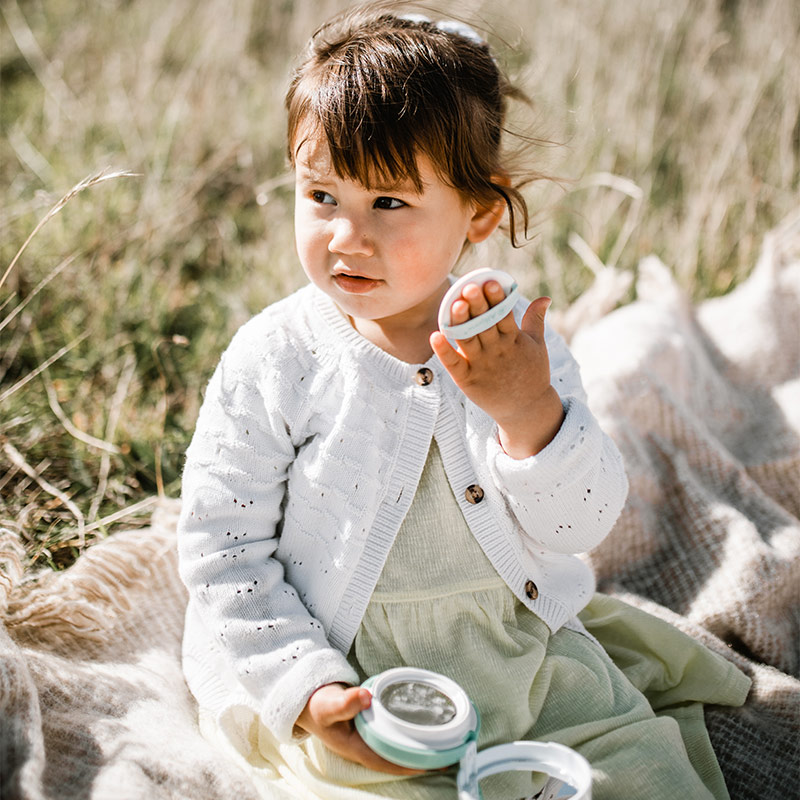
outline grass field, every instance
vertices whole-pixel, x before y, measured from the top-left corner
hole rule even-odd
[[[206,382],[229,336],[250,314],[305,282],[292,254],[292,189],[284,158],[282,98],[292,60],[315,25],[345,4],[323,0],[130,0],[4,0],[0,7],[0,184],[2,188],[0,232],[0,524],[19,533],[32,563],[63,567],[99,536],[146,521],[154,494],[178,495],[182,459]],[[797,205],[800,176],[800,5],[794,0],[498,0],[471,4],[468,17],[496,44],[499,59],[534,98],[534,133],[553,143],[540,149],[541,168],[565,180],[534,185],[529,195],[536,212],[533,242],[516,252],[494,247],[487,256],[498,266],[509,264],[528,292],[550,293],[557,308],[566,308],[590,283],[598,264],[634,273],[641,256],[657,253],[695,300],[727,292],[752,268],[763,235]]]

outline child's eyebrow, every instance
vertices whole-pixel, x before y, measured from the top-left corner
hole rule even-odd
[[[385,194],[401,193],[418,195],[423,193],[428,186],[424,181],[419,191],[410,179],[403,179],[392,183],[384,182],[372,183],[369,187],[370,192]],[[330,173],[316,169],[308,164],[300,162],[298,166],[298,175],[303,181],[319,185],[332,185],[334,181]]]
[[[388,194],[397,193],[410,193],[417,194],[419,193],[414,185],[409,181],[402,181],[391,185],[387,184],[380,185],[376,184],[370,187],[371,191]]]
[[[390,194],[395,193],[413,194],[418,195],[424,193],[428,186],[425,182],[418,188],[410,178],[404,178],[391,183],[376,182],[370,186],[370,191]]]
[[[298,165],[298,173],[304,180],[315,183],[326,183],[330,182],[330,177],[329,173],[323,172],[316,169],[309,164],[300,162]]]

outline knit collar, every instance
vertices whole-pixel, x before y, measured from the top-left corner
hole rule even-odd
[[[358,332],[351,324],[349,320],[330,298],[315,285],[310,284],[313,305],[328,330],[348,351],[355,354],[357,358],[368,360],[391,378],[404,382],[424,365],[441,373],[441,364],[434,353],[426,362],[414,364],[402,361],[383,350]]]

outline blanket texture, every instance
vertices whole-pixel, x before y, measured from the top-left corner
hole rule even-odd
[[[769,237],[753,275],[731,294],[691,307],[657,259],[647,259],[640,267],[636,301],[580,328],[572,340],[593,410],[624,454],[631,484],[629,501],[611,536],[588,557],[599,577],[599,588],[667,620],[735,663],[754,681],[743,708],[706,707],[709,732],[733,798],[792,797],[800,782],[800,446],[800,214]],[[120,533],[89,549],[67,572],[25,574],[20,544],[8,530],[0,537],[0,794],[6,800],[137,799],[256,800],[250,781],[199,736],[192,699],[183,682],[179,655],[186,594],[177,576],[175,548],[177,501],[164,499],[148,529]]]

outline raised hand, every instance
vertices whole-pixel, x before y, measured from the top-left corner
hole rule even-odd
[[[489,414],[498,424],[500,443],[511,457],[519,459],[533,455],[545,447],[557,433],[563,419],[561,400],[550,382],[549,360],[544,337],[544,319],[551,300],[541,296],[530,305],[518,328],[512,312],[490,329],[468,339],[458,341],[458,350],[454,349],[440,331],[431,334],[430,343],[435,353],[454,381],[470,400]],[[490,280],[481,287],[473,283],[468,283],[451,307],[451,320],[454,326],[479,315],[503,300],[504,292],[498,281]]]
[[[332,751],[346,759],[360,764],[370,769],[402,776],[420,775],[424,771],[409,769],[395,764],[384,759],[368,747],[356,730],[353,720],[359,712],[369,707],[371,702],[371,696],[368,690],[360,687],[347,687],[343,684],[328,684],[316,690],[311,696],[296,723],[299,727],[316,736]]]

